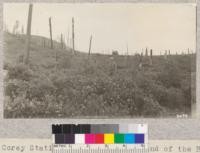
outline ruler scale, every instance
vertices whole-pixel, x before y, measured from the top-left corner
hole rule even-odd
[[[62,124],[60,125],[52,125],[52,135],[53,149],[53,153],[147,153],[148,151],[147,147],[148,137],[148,130],[146,124],[108,124],[77,124],[79,125],[71,124]]]
[[[121,149],[117,148],[107,149],[89,149],[91,148],[87,149],[80,149],[82,148],[72,149],[74,148],[70,149],[62,148],[63,149],[59,148],[59,149],[57,148],[55,149],[54,149],[53,153],[147,153],[148,151],[148,149]]]

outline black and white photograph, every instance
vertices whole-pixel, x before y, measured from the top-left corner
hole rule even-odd
[[[4,118],[176,118],[180,116],[191,117],[195,114],[196,100],[196,5],[188,3],[144,3],[37,3],[4,3],[3,8],[3,61],[4,93]]]

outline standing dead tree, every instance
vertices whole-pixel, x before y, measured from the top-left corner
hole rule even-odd
[[[188,56],[190,53],[190,49],[188,47]]]
[[[61,45],[61,49],[65,49],[64,48],[63,35],[61,32],[61,37],[60,41]]]
[[[13,28],[13,34],[17,35],[18,34],[19,22],[17,19]]]
[[[45,49],[46,45],[46,41],[44,37],[43,39],[43,46]]]
[[[67,46],[70,47],[71,46],[70,42],[70,38],[69,34],[70,36],[69,28],[68,26],[67,39]]]
[[[21,30],[21,34],[24,34],[24,26],[22,24]]]
[[[75,53],[75,41],[74,38],[75,40],[74,27],[74,18],[72,18],[72,47],[74,55]]]
[[[126,45],[126,56],[125,61],[127,68],[129,65],[129,51],[128,42]]]
[[[90,37],[89,48],[88,55],[92,54],[91,53],[91,49],[92,41],[92,34]]]
[[[167,59],[167,50],[165,50],[164,58]]]
[[[66,49],[66,36],[64,34],[62,39],[63,49]]]
[[[153,63],[153,51],[154,50],[150,49],[150,65],[154,64]]]
[[[143,57],[143,50],[141,53],[141,57]]]
[[[27,27],[26,40],[26,52],[25,63],[28,64],[29,60],[30,48],[31,34],[31,28],[32,16],[33,4],[29,4],[28,19]]]
[[[3,26],[3,28],[5,32],[9,32],[8,29],[7,25],[4,23]]]
[[[126,52],[128,58],[129,54],[129,50],[128,45],[127,43],[126,48],[127,54]]]
[[[148,56],[148,49],[146,48],[145,52],[145,56]]]
[[[52,27],[51,16],[49,19],[49,24],[50,36],[51,45],[51,49],[53,49],[53,45],[52,32]]]

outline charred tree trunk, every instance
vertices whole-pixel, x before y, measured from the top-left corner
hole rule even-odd
[[[150,65],[154,64],[153,63],[153,50],[151,48],[150,53]]]
[[[146,48],[145,52],[145,56],[148,56],[148,49]]]
[[[165,50],[165,53],[164,58],[167,59],[167,50]]]
[[[92,40],[92,34],[90,37],[89,48],[88,56],[89,55],[91,54],[91,50]]]
[[[75,53],[75,43],[74,38],[75,40],[74,27],[74,18],[72,18],[72,47],[74,55]]]
[[[46,42],[44,37],[43,42],[43,46],[45,49],[46,45]]]
[[[53,44],[52,33],[52,29],[51,16],[49,19],[49,24],[50,36],[51,45],[51,49],[53,49]]]
[[[26,40],[26,50],[25,63],[28,64],[29,62],[30,47],[31,35],[31,28],[32,16],[33,4],[29,4],[28,19],[27,27]]]
[[[63,38],[63,34],[61,34],[61,41],[60,39],[61,43],[61,49],[64,49]]]

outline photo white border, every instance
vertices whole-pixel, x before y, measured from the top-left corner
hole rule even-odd
[[[184,119],[159,118],[157,119],[150,118],[142,119],[81,119],[76,118],[72,119],[3,119],[3,77],[1,74],[0,77],[0,138],[51,138],[51,125],[56,123],[60,124],[65,123],[87,123],[91,124],[98,123],[110,124],[115,123],[117,124],[122,123],[147,123],[149,127],[149,139],[153,140],[164,139],[191,139],[195,140],[200,138],[200,120],[197,118],[200,118],[200,56],[199,46],[200,42],[200,0],[197,1],[193,0],[1,0],[0,3],[0,65],[0,74],[3,69],[3,3],[12,2],[14,3],[19,2],[23,2],[29,3],[40,2],[44,3],[48,2],[53,3],[109,3],[117,3],[121,2],[126,3],[193,3],[197,2],[197,56],[196,91],[196,118]]]

